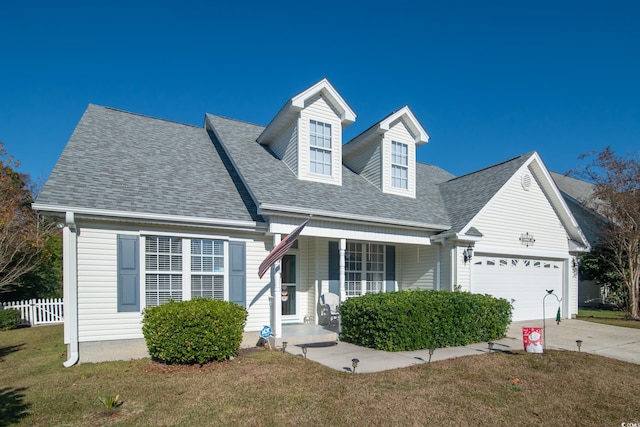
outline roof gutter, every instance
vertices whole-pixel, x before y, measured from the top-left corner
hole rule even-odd
[[[76,364],[79,360],[78,318],[78,298],[77,275],[77,230],[74,212],[68,210],[65,215],[65,224],[63,232],[63,275],[64,297],[65,328],[69,338],[68,360],[63,363],[63,366],[68,368]]]
[[[200,225],[206,225],[245,230],[254,230],[259,231],[266,230],[267,226],[263,223],[252,221],[245,221],[221,219],[172,215],[149,213],[143,213],[101,209],[79,208],[65,206],[34,203],[32,208],[41,212],[62,213],[72,211],[75,215],[88,218],[105,219],[112,219],[117,218],[150,222],[157,222],[177,224]]]
[[[278,205],[273,204],[261,203],[258,208],[258,214],[263,215],[283,215],[294,214],[304,216],[312,215],[317,219],[336,222],[366,222],[377,225],[388,225],[406,228],[413,228],[437,230],[447,231],[451,227],[448,225],[423,223],[424,222],[407,221],[383,218],[365,215],[351,214],[332,212],[321,210]]]

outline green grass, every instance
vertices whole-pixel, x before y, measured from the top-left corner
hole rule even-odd
[[[607,324],[609,325],[625,327],[640,329],[640,321],[633,320],[626,318],[626,313],[622,311],[603,309],[585,309],[581,308],[578,312],[577,319],[597,323]]]
[[[594,355],[567,351],[547,351],[544,355],[519,352],[510,354],[497,352],[419,365],[407,368],[371,374],[352,374],[332,370],[306,359],[266,349],[244,351],[234,361],[196,366],[168,366],[145,360],[80,365],[67,369],[61,365],[66,358],[60,325],[0,332],[0,425],[71,426],[189,426],[193,425],[232,426],[304,426],[348,425],[352,426],[447,425],[569,425],[596,426],[638,422],[637,388],[640,366]],[[97,398],[118,395],[122,405],[107,409]]]

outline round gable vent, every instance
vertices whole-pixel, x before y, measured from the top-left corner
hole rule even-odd
[[[527,173],[522,176],[522,186],[525,191],[529,191],[532,182],[532,178],[530,174]]]

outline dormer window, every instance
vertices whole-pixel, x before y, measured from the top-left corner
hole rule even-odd
[[[402,189],[408,189],[408,145],[396,141],[392,141],[391,171],[392,187]]]
[[[332,167],[332,163],[331,159],[332,155],[332,132],[330,124],[325,123],[314,120],[310,120],[310,172],[316,174],[331,176]]]

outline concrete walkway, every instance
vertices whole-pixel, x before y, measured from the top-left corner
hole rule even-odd
[[[640,329],[625,328],[574,320],[564,320],[558,325],[550,318],[546,323],[547,349],[556,349],[577,351],[576,339],[583,340],[581,351],[614,358],[633,363],[640,364]],[[429,358],[428,350],[397,352],[388,352],[366,348],[344,342],[332,343],[312,345],[307,346],[307,358],[336,370],[352,372],[352,359],[358,359],[357,373],[375,372],[405,367],[428,362]],[[495,342],[494,350],[523,350],[521,331],[523,327],[542,327],[542,321],[517,322],[510,325],[507,337]],[[480,343],[461,347],[435,349],[430,361],[435,361],[465,356],[485,354],[489,351],[487,343]],[[298,346],[287,346],[286,351],[292,354],[303,356],[302,348]]]

